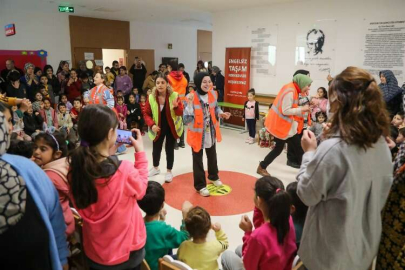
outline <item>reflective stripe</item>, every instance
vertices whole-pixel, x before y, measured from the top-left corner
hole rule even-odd
[[[294,89],[288,89],[284,91],[283,94],[278,101],[277,107],[280,107],[281,103],[282,103],[285,96],[291,92],[294,93],[293,90]]]
[[[278,106],[273,105],[271,109],[275,112],[277,113],[277,115],[286,121],[290,122],[288,123],[293,123],[293,119],[292,119],[288,117],[287,117],[281,113],[279,111],[277,107]]]
[[[185,94],[180,94],[177,96],[181,97],[185,97]]]
[[[294,100],[293,103],[293,104],[298,105],[298,100]]]
[[[176,125],[183,119],[181,117],[176,117],[175,125]]]
[[[203,128],[196,128],[192,126],[189,126],[188,129],[193,132],[200,133],[204,132],[203,131]]]
[[[194,105],[194,109],[201,109],[201,105]]]
[[[215,103],[210,103],[209,106],[211,108],[215,108],[216,107],[216,103],[214,102]]]

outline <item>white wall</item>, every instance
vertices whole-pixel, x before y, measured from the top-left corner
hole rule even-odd
[[[278,24],[277,57],[277,77],[260,80],[260,85],[255,85],[257,93],[268,94],[276,94],[285,83],[289,82],[296,69],[294,65],[297,23],[313,25],[317,20],[337,19],[337,36],[335,62],[334,71],[338,73],[348,66],[361,66],[361,46],[364,35],[363,26],[364,19],[370,19],[374,21],[405,19],[405,0],[343,0],[339,1],[323,0],[306,1],[277,4],[271,6],[215,13],[213,17],[213,65],[218,65],[223,71],[225,64],[225,47],[251,47],[251,27],[264,27]],[[325,80],[318,80],[313,83],[310,93],[315,93],[317,86],[328,86]]]
[[[104,68],[107,66],[111,68],[112,67],[112,63],[114,60],[119,61],[119,58],[123,58],[124,60],[125,51],[120,49],[103,49],[102,51],[103,57],[102,61],[103,59]],[[131,68],[129,67],[127,66],[127,68]],[[125,66],[125,63],[124,64]]]
[[[28,4],[24,5],[18,4],[12,0],[0,0],[0,24],[2,31],[0,34],[0,49],[7,50],[38,50],[42,49],[48,52],[47,62],[53,66],[55,73],[60,60],[71,60],[70,40],[68,15],[56,12],[37,11],[29,8]],[[14,22],[16,29],[16,35],[8,37],[4,35],[4,26]]]
[[[170,25],[146,23],[132,21],[134,22],[130,22],[130,43],[131,49],[155,49],[155,67],[158,68],[162,61],[162,57],[179,57],[179,63],[184,63],[187,72],[192,76],[196,66],[197,60],[197,27],[187,27],[175,25]],[[173,49],[169,50],[167,47],[168,43],[173,43]]]

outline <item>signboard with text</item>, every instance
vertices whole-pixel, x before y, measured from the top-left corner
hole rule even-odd
[[[5,34],[6,36],[10,36],[15,35],[16,31],[15,30],[15,24],[9,24],[5,26]]]

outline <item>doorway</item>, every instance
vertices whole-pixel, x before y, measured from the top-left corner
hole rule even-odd
[[[102,54],[103,66],[105,67],[107,66],[111,68],[112,66],[112,62],[116,60],[117,61],[119,62],[119,66],[127,66],[127,68],[129,68],[127,65],[125,56],[126,54],[125,50],[121,49],[102,49]]]

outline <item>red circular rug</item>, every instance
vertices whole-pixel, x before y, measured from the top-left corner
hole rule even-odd
[[[255,177],[241,173],[226,171],[220,171],[219,176],[224,185],[230,186],[231,190],[227,195],[218,196],[202,197],[194,188],[193,173],[189,173],[175,176],[172,183],[163,185],[166,192],[165,202],[172,207],[181,210],[183,202],[187,200],[191,202],[194,205],[203,207],[213,216],[222,216],[235,215],[248,212],[253,211],[254,207],[253,199],[254,197],[254,185],[256,181]],[[210,184],[208,180],[206,184]]]

